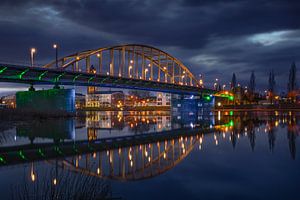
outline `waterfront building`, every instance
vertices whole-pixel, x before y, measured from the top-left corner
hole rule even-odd
[[[167,93],[157,92],[156,97],[156,105],[159,106],[170,106],[171,104],[171,94]]]
[[[16,96],[14,93],[13,95],[9,95],[1,97],[0,102],[2,106],[2,107],[11,108],[16,108]]]
[[[80,109],[84,108],[86,103],[86,99],[85,95],[80,93],[76,93],[75,96],[75,105],[76,109]]]
[[[94,108],[107,107],[115,107],[120,108],[124,106],[124,95],[123,91],[95,91],[94,93],[86,95],[86,107]]]

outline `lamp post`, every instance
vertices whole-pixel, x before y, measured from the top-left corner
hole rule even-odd
[[[53,44],[53,47],[55,50],[56,64],[56,68],[58,68],[58,45],[57,44]]]
[[[145,80],[147,80],[147,75],[148,69],[145,69]]]
[[[131,64],[128,68],[128,73],[130,79],[132,77],[131,72],[132,67]]]
[[[30,56],[31,60],[31,67],[35,66],[34,65],[34,54],[36,53],[36,49],[35,48],[31,48],[30,50],[30,54],[31,58]]]

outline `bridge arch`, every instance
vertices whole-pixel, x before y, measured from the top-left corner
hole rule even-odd
[[[97,74],[111,76],[121,77],[151,81],[170,83],[180,85],[196,86],[201,87],[195,76],[191,72],[182,62],[168,53],[152,46],[136,44],[124,44],[126,45],[121,45],[106,47],[90,50],[88,50],[72,54],[58,59],[58,67],[64,70],[71,71],[92,73]],[[49,68],[56,68],[56,60],[42,67]]]

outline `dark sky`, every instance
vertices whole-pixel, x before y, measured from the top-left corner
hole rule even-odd
[[[196,76],[203,73],[206,83],[216,78],[227,84],[231,80],[232,72],[236,73],[238,81],[242,84],[247,84],[252,70],[256,72],[257,84],[258,88],[262,89],[267,86],[268,73],[273,68],[275,72],[278,91],[286,89],[288,73],[288,69],[294,60],[299,67],[300,59],[300,1],[258,0],[233,1],[227,0],[148,0],[144,1],[138,0],[127,1],[123,0],[106,0],[92,1],[76,0],[72,1],[62,0],[50,1],[0,0],[0,61],[17,62],[29,62],[29,47],[36,47],[38,51],[36,63],[45,64],[54,58],[52,45],[55,41],[61,46],[60,55],[65,55],[82,50],[125,43],[138,43],[152,45],[168,52],[182,61]],[[6,87],[2,82],[1,87]]]

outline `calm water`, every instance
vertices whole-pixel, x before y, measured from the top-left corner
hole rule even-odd
[[[277,112],[267,113],[232,113],[220,112],[210,116],[197,116],[190,113],[183,116],[173,116],[169,113],[161,112],[152,113],[146,112],[91,112],[84,118],[61,120],[31,120],[19,122],[1,122],[0,135],[0,181],[1,199],[136,199],[300,199],[299,189],[300,173],[299,141],[298,137],[300,133],[300,114],[291,112],[281,113]]]

